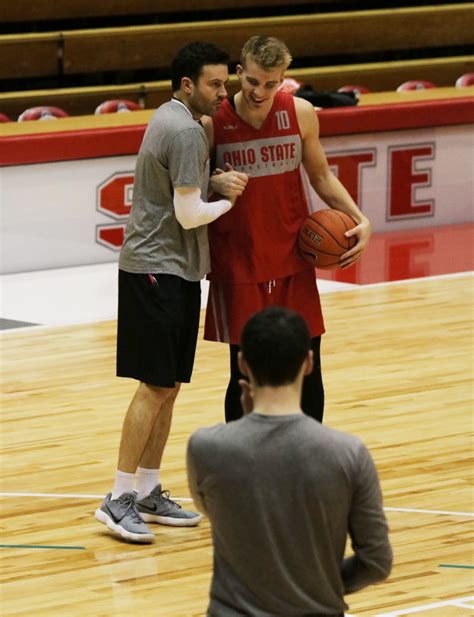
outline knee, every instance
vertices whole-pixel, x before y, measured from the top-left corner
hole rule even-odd
[[[181,383],[177,381],[174,388],[167,389],[169,390],[165,399],[169,402],[173,402],[176,398],[179,392],[181,387]]]
[[[151,404],[160,406],[166,401],[175,399],[179,391],[181,384],[176,384],[174,388],[166,388],[152,385],[141,382],[137,391],[138,395],[142,397]]]

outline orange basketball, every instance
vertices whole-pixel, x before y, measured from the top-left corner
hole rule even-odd
[[[338,267],[340,256],[355,245],[356,241],[355,237],[348,238],[344,236],[345,232],[355,227],[356,223],[350,216],[338,210],[330,209],[324,209],[315,212],[306,218],[299,232],[297,245],[301,256],[313,266],[322,269],[332,269]]]

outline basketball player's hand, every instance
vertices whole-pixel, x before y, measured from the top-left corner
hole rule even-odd
[[[369,221],[365,216],[357,226],[350,230],[345,232],[345,236],[349,238],[355,236],[357,240],[356,244],[349,250],[341,256],[339,265],[343,269],[347,268],[354,264],[361,256],[367,248],[371,234],[371,225]]]
[[[241,395],[240,399],[244,415],[252,412],[254,407],[253,392],[250,384],[246,379],[242,379],[238,382],[241,389]]]
[[[226,169],[224,170],[217,168],[211,176],[209,184],[212,191],[230,199],[233,203],[243,193],[246,187],[249,177],[247,174],[233,170],[230,165],[226,164]]]

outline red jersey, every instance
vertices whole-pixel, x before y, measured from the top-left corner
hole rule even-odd
[[[296,245],[298,232],[308,213],[308,206],[300,171],[302,156],[302,139],[298,124],[293,96],[277,91],[272,107],[261,128],[257,129],[248,124],[238,115],[228,98],[213,118],[216,166],[224,170],[225,163],[230,163],[235,170],[247,173],[250,177],[246,188],[232,209],[208,226],[211,257],[211,274],[207,277],[216,281],[239,283],[254,283],[283,278],[312,267],[298,256]]]

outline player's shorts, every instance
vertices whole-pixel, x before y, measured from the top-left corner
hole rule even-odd
[[[173,388],[177,382],[190,382],[192,373],[199,325],[201,297],[200,282],[191,282],[171,274],[132,274],[119,270],[118,330],[117,337],[117,376],[134,378],[146,384],[168,388]]]
[[[253,314],[269,306],[276,305],[285,307],[300,313],[307,323],[312,338],[324,333],[324,325],[320,301],[314,269],[308,269],[291,276],[263,283],[251,284],[233,284],[210,281],[209,293],[206,314],[204,339],[212,341],[218,341],[233,344],[239,344],[242,330],[245,323]]]

